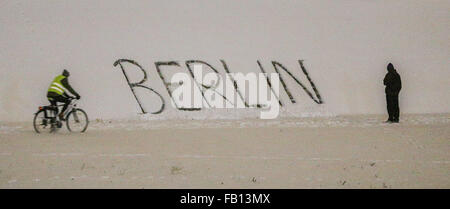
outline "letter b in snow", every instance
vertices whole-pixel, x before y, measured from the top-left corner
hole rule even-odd
[[[136,62],[133,60],[124,59],[120,59],[113,63],[115,68],[118,65],[120,65],[122,71],[131,90],[143,114],[147,113],[143,107],[141,102],[136,94],[135,89],[136,88],[143,88],[149,90],[159,96],[161,103],[160,109],[154,112],[151,113],[154,114],[158,114],[162,112],[164,110],[165,104],[163,97],[156,91],[153,89],[149,87],[142,85],[147,79],[147,74],[145,70]],[[131,83],[127,74],[122,64],[123,63],[130,63],[136,66],[142,71],[144,75],[143,79],[139,82]]]

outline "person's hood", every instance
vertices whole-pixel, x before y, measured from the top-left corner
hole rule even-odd
[[[396,72],[396,71],[392,63],[389,63],[387,67],[387,71],[390,72]]]

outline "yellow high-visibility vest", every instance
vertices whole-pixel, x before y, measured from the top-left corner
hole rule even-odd
[[[66,77],[62,75],[57,75],[59,76],[56,76],[52,83],[50,85],[48,92],[53,92],[58,94],[59,95],[63,95],[65,91],[65,89],[62,84],[61,81],[62,79],[66,78]]]

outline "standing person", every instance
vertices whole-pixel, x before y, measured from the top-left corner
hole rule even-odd
[[[398,100],[399,93],[402,87],[400,75],[397,72],[392,63],[388,63],[387,69],[388,73],[386,75],[384,79],[385,91],[386,95],[387,109],[389,116],[388,120],[385,122],[392,123],[398,123],[399,121],[399,116],[400,112],[399,105],[399,98]]]
[[[73,89],[69,83],[68,78],[71,74],[65,69],[64,69],[62,74],[55,77],[50,86],[47,93],[47,97],[51,104],[55,106],[57,105],[57,102],[64,103],[63,110],[59,113],[58,117],[59,115],[60,120],[64,121],[64,112],[67,108],[70,103],[69,95],[68,94],[67,95],[65,90],[68,90],[71,94],[75,95],[76,99],[80,99],[80,95]]]

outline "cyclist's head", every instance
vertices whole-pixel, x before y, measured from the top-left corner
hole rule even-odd
[[[62,75],[66,77],[69,77],[70,75],[69,71],[68,71],[65,69],[64,68]]]

